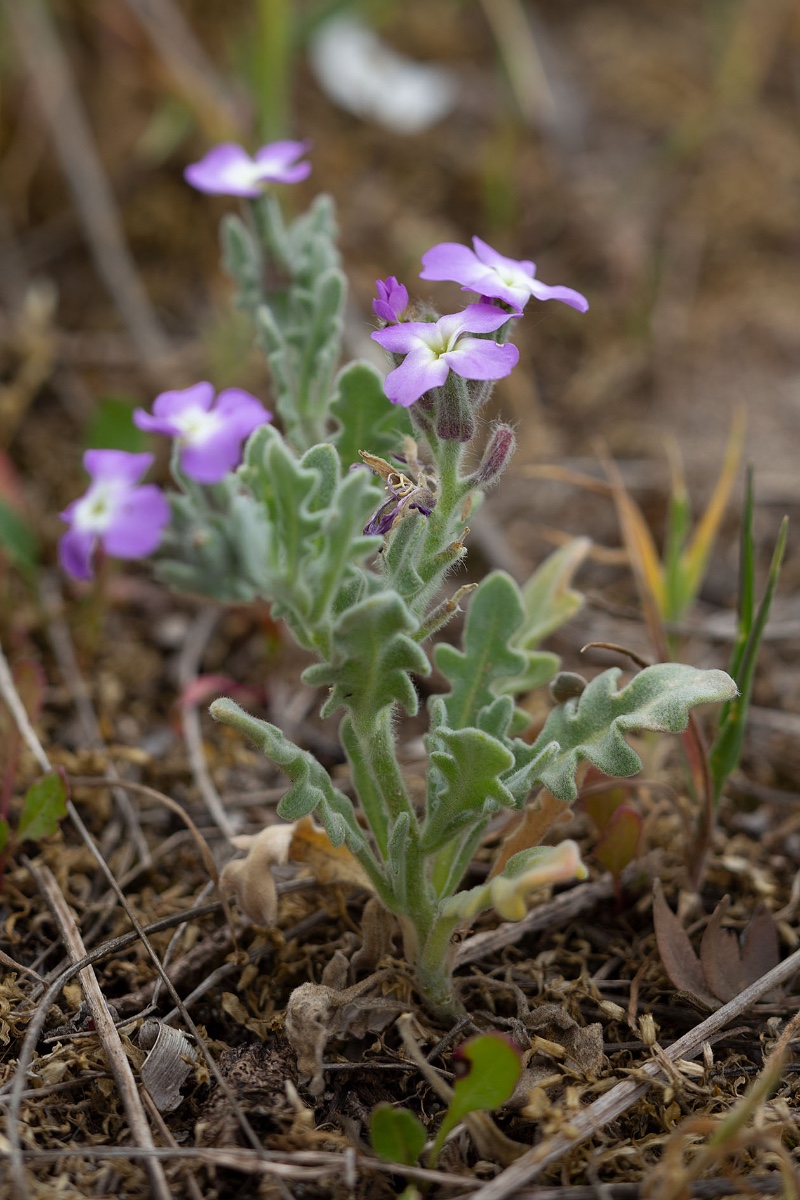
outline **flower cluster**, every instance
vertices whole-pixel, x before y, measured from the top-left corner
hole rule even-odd
[[[75,578],[84,580],[92,578],[92,558],[99,544],[111,556],[129,559],[145,557],[157,550],[163,531],[170,519],[170,504],[156,485],[136,486],[153,462],[153,455],[101,449],[86,452],[84,466],[93,481],[85,494],[60,514],[70,527],[60,538],[59,556],[62,567]],[[240,463],[243,442],[253,430],[273,418],[254,395],[240,389],[227,389],[220,393],[214,406],[214,387],[203,381],[187,389],[162,393],[154,402],[152,415],[139,408],[134,414],[134,423],[141,429],[174,438],[179,468],[187,478],[203,485],[219,482]]]
[[[422,256],[421,279],[454,282],[482,297],[480,303],[468,305],[460,314],[445,316],[434,322],[403,321],[408,307],[408,290],[393,277],[376,281],[377,297],[373,302],[373,311],[387,326],[372,333],[372,338],[392,354],[406,356],[386,378],[386,395],[393,403],[410,407],[430,390],[442,387],[451,371],[466,380],[493,381],[507,376],[519,360],[515,346],[468,334],[484,335],[502,329],[512,317],[519,316],[531,296],[541,300],[556,299],[584,313],[589,304],[582,294],[565,286],[548,286],[537,279],[534,262],[506,258],[475,236],[472,249],[457,243],[438,243]],[[494,301],[509,306],[501,309]]]
[[[520,316],[529,298],[559,300],[584,313],[589,306],[584,296],[569,288],[542,284],[531,261],[508,259],[476,237],[472,248],[454,243],[439,243],[423,255],[421,279],[453,281],[480,298],[460,312],[426,320],[409,319],[409,293],[394,276],[377,281],[373,309],[382,326],[371,335],[393,358],[395,365],[385,379],[385,394],[392,403],[408,408],[421,400],[420,411],[439,405],[433,424],[440,438],[469,441],[475,428],[472,414],[488,396],[489,384],[510,374],[520,355],[508,338],[509,322]],[[157,486],[139,483],[152,462],[152,455],[96,450],[86,454],[84,463],[92,481],[86,494],[60,514],[69,527],[60,540],[60,560],[65,570],[80,580],[91,578],[95,549],[123,558],[141,558],[156,550],[170,518],[169,502]],[[216,396],[212,384],[203,381],[183,390],[165,391],[154,400],[152,413],[137,408],[133,420],[139,429],[174,439],[174,470],[198,484],[211,486],[224,480],[240,463],[245,439],[273,417],[255,396],[238,388],[227,388]],[[185,179],[200,192],[256,199],[273,183],[296,183],[306,178],[312,167],[303,158],[311,143],[285,140],[263,146],[252,156],[235,143],[222,143],[185,169]],[[370,533],[385,533],[405,509],[416,508],[427,516],[433,499],[421,488],[389,489],[389,499],[366,529]],[[498,475],[514,444],[510,430],[502,447],[482,467],[487,482]]]

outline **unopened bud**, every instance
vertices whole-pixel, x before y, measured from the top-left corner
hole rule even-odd
[[[439,391],[439,396],[436,408],[436,434],[442,440],[470,442],[475,432],[475,421],[465,380],[451,372],[445,384]]]
[[[581,696],[587,685],[587,680],[577,672],[563,671],[558,673],[550,683],[550,691],[552,699],[558,704],[562,703],[571,698]]]
[[[515,450],[516,441],[514,433],[510,426],[501,423],[494,430],[485,451],[480,465],[472,477],[475,487],[487,487],[494,483],[506,468]]]

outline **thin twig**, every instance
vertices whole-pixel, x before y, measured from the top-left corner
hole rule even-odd
[[[79,668],[68,626],[63,616],[63,597],[55,576],[49,573],[42,576],[40,593],[47,620],[48,637],[57,662],[76,708],[86,746],[101,751],[107,756],[107,751],[87,686]],[[144,861],[149,855],[149,850],[135,810],[125,790],[114,785],[121,782],[114,763],[109,759],[106,764],[116,808],[124,822],[139,859]]]
[[[127,1056],[92,967],[83,967],[78,977],[110,1070],[114,1078],[131,1133],[138,1147],[145,1150],[155,1149],[155,1143]],[[58,925],[61,938],[72,961],[76,962],[84,957],[86,953],[75,919],[55,878],[47,866],[27,863]],[[155,1200],[171,1200],[171,1193],[162,1164],[154,1158],[145,1157],[145,1165]],[[29,1194],[23,1170],[14,1174],[13,1183],[20,1200]]]
[[[202,1053],[218,1085],[225,1095],[247,1140],[256,1151],[260,1151],[261,1144],[242,1108],[207,1047],[206,1040],[199,1031],[163,967],[141,923],[72,802],[67,801],[67,814],[124,909],[144,948],[159,975],[164,981],[167,991]],[[18,1060],[17,1075],[22,1077],[14,1080],[9,1108],[9,1141],[14,1169],[21,1174],[20,1148],[18,1127],[20,1099],[38,1035],[47,1013],[39,1025],[33,1019],[27,1031]],[[15,686],[4,652],[0,646],[0,690],[32,754],[46,772],[52,769],[47,756],[29,719]],[[59,995],[51,987],[47,993],[47,997]]]
[[[621,1081],[570,1120],[570,1135],[558,1134],[546,1139],[477,1191],[469,1193],[474,1200],[505,1200],[510,1196],[518,1196],[520,1188],[540,1175],[543,1170],[605,1127],[641,1099],[664,1072],[658,1060],[650,1060],[638,1072],[639,1078]],[[762,996],[785,983],[800,971],[800,951],[799,949],[694,1028],[673,1043],[665,1053],[671,1062],[681,1059],[691,1059],[701,1052],[703,1042],[738,1017]]]
[[[197,706],[181,706],[181,716],[183,731],[191,770],[202,799],[212,819],[224,835],[229,839],[236,833],[236,828],[228,815],[210,774],[203,749],[202,732]],[[214,606],[207,606],[198,613],[187,634],[178,662],[179,685],[182,693],[197,677],[202,656],[219,618],[219,608]]]
[[[69,61],[59,41],[57,29],[43,0],[5,0],[5,6],[21,58],[25,63],[51,136],[53,146],[69,184],[97,269],[129,330],[131,337],[144,364],[153,370],[170,353],[169,343],[152,308],[129,251],[109,183],[96,150],[91,130],[82,106]]]

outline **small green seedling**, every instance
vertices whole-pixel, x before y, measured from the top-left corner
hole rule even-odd
[[[468,1114],[479,1111],[492,1111],[503,1105],[512,1095],[521,1074],[520,1051],[503,1035],[492,1033],[476,1036],[462,1045],[455,1057],[456,1069],[462,1072],[454,1084],[452,1097],[437,1134],[427,1156],[427,1165],[434,1168],[448,1135]],[[425,1128],[412,1113],[385,1103],[377,1106],[371,1116],[370,1133],[373,1150],[384,1160],[409,1166],[415,1164],[421,1156],[427,1140]]]
[[[6,863],[25,841],[38,841],[55,833],[61,821],[66,816],[68,794],[65,776],[61,771],[52,771],[45,774],[28,788],[14,828],[6,815],[0,818],[0,883],[4,874]]]

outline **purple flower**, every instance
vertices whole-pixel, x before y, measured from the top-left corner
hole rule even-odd
[[[472,304],[458,314],[441,317],[436,323],[406,322],[373,332],[371,337],[391,353],[406,355],[404,361],[389,373],[385,381],[386,396],[394,403],[408,407],[431,389],[442,386],[451,370],[463,378],[477,380],[492,380],[507,376],[518,362],[519,354],[515,346],[462,335],[470,333],[492,332],[509,320],[509,314],[489,304]]]
[[[199,162],[189,165],[183,173],[187,182],[204,193],[242,196],[254,198],[262,194],[265,185],[272,183],[294,183],[305,179],[311,171],[310,163],[295,161],[307,152],[311,144],[307,141],[278,141],[261,147],[252,158],[239,144],[227,142],[212,148]]]
[[[154,485],[136,486],[153,462],[153,454],[133,454],[122,451],[97,449],[85,452],[83,463],[93,481],[85,495],[71,504],[59,516],[71,526],[59,540],[59,560],[63,569],[77,579],[86,580],[92,578],[92,558],[98,543],[112,556],[127,559],[145,557],[157,549],[163,529],[170,521],[170,507],[160,489]]]
[[[241,389],[231,388],[220,392],[213,410],[215,391],[210,382],[201,382],[186,389],[161,393],[153,403],[153,416],[142,409],[135,410],[133,419],[138,428],[176,438],[180,448],[180,465],[186,476],[202,484],[217,483],[241,461],[242,442],[258,427],[272,420],[272,416],[255,396]]]
[[[400,472],[391,472],[386,480],[386,489],[390,498],[385,501],[363,529],[364,535],[385,535],[391,530],[406,508],[418,510],[423,516],[429,516],[436,504],[436,499],[429,489],[421,485],[412,483]]]
[[[376,288],[378,297],[372,301],[373,310],[378,318],[391,325],[400,322],[408,306],[409,298],[407,289],[393,276],[384,280],[376,280]]]
[[[435,246],[422,256],[423,268],[420,277],[427,280],[445,280],[460,283],[463,290],[476,292],[483,297],[501,300],[520,312],[532,295],[540,300],[557,299],[582,312],[586,312],[589,306],[585,297],[573,289],[561,286],[550,287],[535,278],[536,267],[532,261],[507,259],[478,238],[473,237],[474,251],[463,245],[455,243],[442,243]]]

